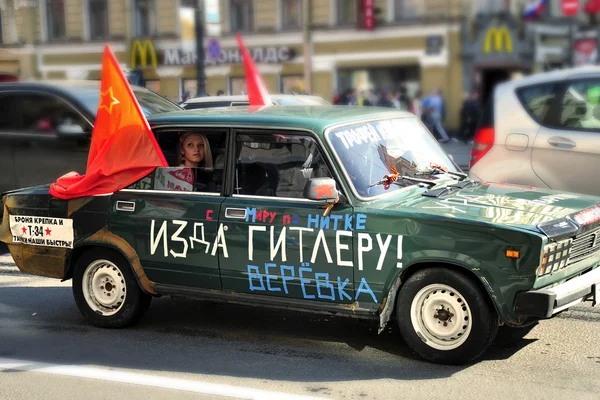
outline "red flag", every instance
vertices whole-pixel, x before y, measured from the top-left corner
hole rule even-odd
[[[237,33],[236,38],[241,50],[243,59],[246,77],[246,84],[248,92],[249,102],[249,106],[260,106],[271,105],[272,101],[260,74],[253,60],[240,35]]]
[[[110,47],[105,46],[102,65],[101,92],[96,119],[92,134],[86,174],[82,176],[75,172],[64,175],[51,185],[49,193],[55,197],[65,199],[113,193],[130,185],[151,173],[157,167],[168,166],[137,100]]]
[[[588,0],[585,5],[584,7],[584,11],[589,14],[597,14],[600,10],[600,0]]]

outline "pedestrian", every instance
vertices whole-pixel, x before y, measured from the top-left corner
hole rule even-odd
[[[406,86],[403,83],[400,87],[398,100],[400,104],[400,108],[404,110],[408,110],[410,107],[410,100]]]
[[[362,106],[373,106],[372,95],[371,91],[369,88],[368,90],[364,90],[362,93]]]
[[[186,90],[182,95],[181,100],[179,104],[183,104],[184,103],[191,98],[191,94],[190,91]]]
[[[394,108],[396,107],[391,97],[392,97],[391,93],[389,89],[383,89],[380,94],[380,97],[376,105],[376,106],[381,107]]]
[[[356,90],[353,88],[349,88],[346,97],[346,104],[349,105],[354,106],[358,105],[358,101],[356,93]]]
[[[394,91],[392,97],[391,95],[391,100],[393,103],[395,108],[396,108],[400,109],[401,107],[399,99],[400,95],[398,91]]]
[[[441,138],[439,141],[441,143],[446,143],[450,141],[450,139],[447,134],[444,128],[441,120],[442,116],[443,108],[443,101],[440,95],[440,91],[436,89],[432,91],[430,95],[424,99],[422,103],[423,109],[427,109],[427,117],[430,124]]]
[[[416,115],[416,116],[420,118],[422,117],[421,102],[422,94],[421,90],[417,90],[417,91],[410,102],[410,104],[409,111]]]
[[[471,142],[474,136],[482,111],[481,105],[479,99],[479,95],[475,90],[464,100],[460,114],[460,123],[459,138],[467,144]]]

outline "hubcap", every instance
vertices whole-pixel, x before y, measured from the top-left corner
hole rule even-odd
[[[411,321],[417,335],[430,347],[440,350],[452,350],[457,348],[466,341],[470,333],[472,326],[471,310],[461,294],[450,286],[439,284],[434,284],[421,289],[414,298],[411,307]]]
[[[83,293],[88,306],[95,312],[105,316],[110,316],[116,314],[123,306],[126,296],[126,288],[125,279],[120,270],[115,264],[107,260],[97,260],[88,266],[84,273],[82,285],[83,285]]]

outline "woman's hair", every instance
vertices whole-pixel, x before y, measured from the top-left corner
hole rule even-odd
[[[204,157],[201,163],[201,167],[209,168],[213,168],[213,163],[212,154],[209,142],[207,138],[204,134],[196,132],[184,132],[180,134],[180,139],[179,144],[177,147],[177,165],[182,165],[184,162],[183,149],[183,145],[186,138],[192,135],[196,135],[200,136],[203,140],[204,144]]]

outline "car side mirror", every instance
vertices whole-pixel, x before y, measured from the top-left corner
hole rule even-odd
[[[56,126],[56,133],[60,138],[65,139],[82,139],[86,138],[86,133],[83,127],[77,124],[73,123],[64,123]]]
[[[319,201],[327,203],[334,203],[339,200],[339,193],[336,187],[336,183],[334,179],[325,177],[319,178],[312,178],[307,182],[304,193],[304,197],[308,199],[313,200]]]

